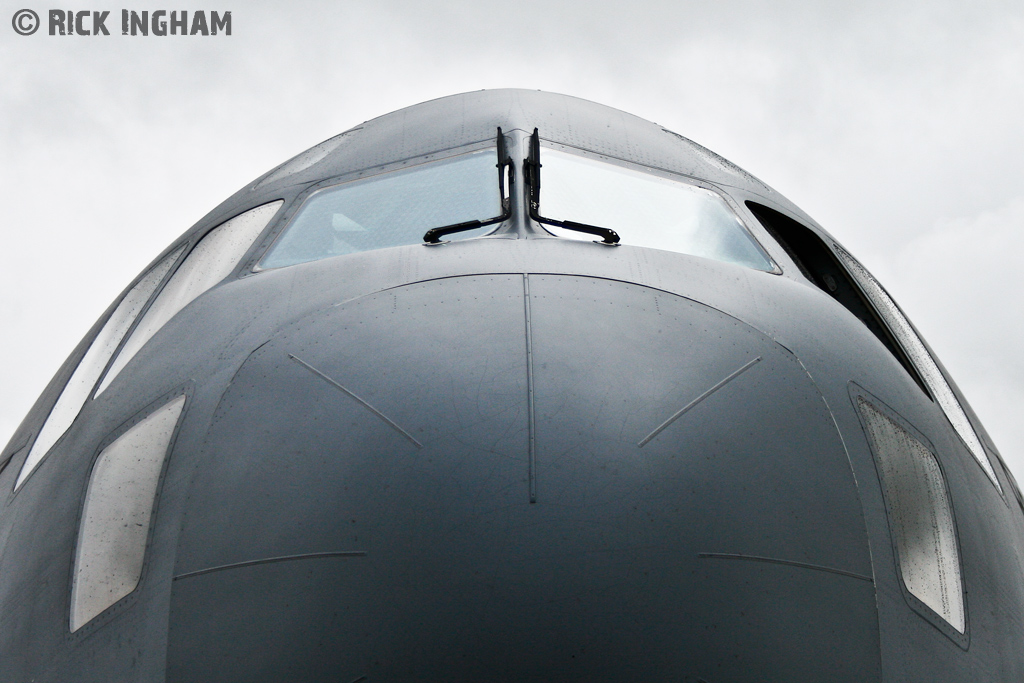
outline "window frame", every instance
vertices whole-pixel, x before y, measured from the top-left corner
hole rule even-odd
[[[543,149],[547,148],[593,161],[601,162],[627,170],[698,188],[712,193],[722,200],[755,247],[764,257],[772,269],[764,270],[740,266],[759,272],[782,276],[782,270],[774,257],[759,238],[745,216],[740,203],[721,187],[705,179],[656,166],[643,164],[627,159],[593,151],[576,145],[561,142],[538,135],[540,150],[539,159],[541,166],[541,194],[537,212],[543,219]],[[698,258],[708,258],[671,250],[660,249],[660,251]],[[653,248],[630,244],[628,241],[618,241],[615,245],[632,246],[639,248]],[[545,231],[544,238],[566,239]],[[544,223],[537,221],[543,229]],[[715,261],[721,263],[729,263],[724,261]],[[529,181],[523,180],[528,186]]]
[[[165,392],[151,401],[109,432],[91,453],[86,477],[81,481],[81,492],[76,515],[73,522],[74,538],[68,570],[66,593],[68,599],[64,615],[67,637],[76,640],[87,637],[137,602],[141,591],[146,584],[153,558],[151,549],[158,524],[163,490],[172,457],[194,398],[196,386],[193,380]],[[76,575],[78,551],[90,484],[98,462],[106,449],[138,425],[180,397],[185,399],[168,441],[158,476],[151,509],[138,582],[132,591],[113,602],[76,629],[72,630],[71,613]]]
[[[985,445],[978,427],[965,406],[966,402],[933,351],[902,309],[885,287],[860,261],[834,240],[829,240],[830,249],[875,314],[920,376],[926,394],[943,416],[957,442],[961,444],[969,457],[982,471],[985,477],[993,486],[1005,505],[1009,506],[1006,492],[999,478],[988,449]],[[880,303],[866,290],[859,277],[853,273],[839,252],[844,253],[848,259],[861,268],[866,275],[889,301],[909,333],[920,346],[926,359],[931,362],[938,380],[945,386],[933,387],[928,375],[933,374],[913,360],[914,354],[881,310]],[[938,393],[944,389],[976,441],[981,452],[976,452],[957,426]],[[981,461],[982,457],[987,462],[988,468]]]
[[[92,399],[96,398],[107,390],[116,377],[147,344],[155,336],[185,308],[211,290],[219,286],[227,280],[236,279],[240,264],[244,263],[256,243],[260,242],[270,225],[274,223],[284,207],[285,199],[272,199],[246,208],[216,222],[206,229],[189,237],[184,243],[183,252],[158,286],[118,346],[93,390]],[[263,208],[270,208],[275,206],[272,215],[260,229],[257,235],[220,279],[215,281],[178,308],[144,340],[108,382],[108,375],[141,324],[147,320],[150,311],[155,304],[160,301],[167,287],[173,282],[182,268],[189,264],[195,253],[211,235],[242,216]]]
[[[358,181],[368,180],[394,172],[413,168],[488,149],[497,149],[494,136],[481,140],[462,145],[442,149],[426,154],[367,167],[307,183],[294,197],[286,202],[264,234],[257,242],[241,269],[241,276],[246,277],[266,272],[278,271],[302,263],[285,266],[265,267],[259,265],[293,222],[295,218],[314,197],[318,192]],[[489,237],[494,235],[502,228],[502,222],[496,222],[492,231],[478,237]],[[312,263],[325,259],[317,259],[306,263]],[[358,253],[369,253],[377,249]],[[425,244],[421,241],[415,244]],[[416,246],[412,244],[403,246]]]
[[[965,651],[969,648],[971,636],[970,602],[964,565],[964,555],[953,496],[944,464],[932,442],[889,405],[851,380],[848,386],[852,407],[862,431],[863,438],[874,467],[885,514],[896,577],[906,603],[910,608]],[[887,418],[904,430],[930,453],[936,464],[945,489],[946,502],[949,510],[957,552],[959,579],[964,617],[964,629],[962,633],[909,590],[903,576],[902,561],[897,543],[897,536],[894,528],[892,503],[887,493],[879,456],[869,435],[869,426],[858,404],[860,400],[870,404],[878,413]]]
[[[185,239],[173,243],[139,273],[111,304],[91,329],[93,333],[79,344],[80,353],[66,369],[66,376],[49,404],[44,416],[25,443],[10,456],[2,469],[14,463],[15,457],[24,454],[23,458],[19,457],[18,472],[12,483],[11,497],[18,494],[51,456],[67,439],[82,413],[96,398],[96,392],[121,350],[164,287],[186,258],[196,242]],[[115,347],[86,396],[75,417],[65,430],[50,446],[25,477],[21,480],[21,472],[43,428],[47,424],[56,405],[93,345],[123,301],[141,281],[166,259],[181,250],[141,307]]]

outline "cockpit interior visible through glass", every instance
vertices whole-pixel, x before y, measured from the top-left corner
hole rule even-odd
[[[598,228],[617,236],[610,241],[698,256],[766,271],[773,271],[775,266],[721,196],[709,190],[687,183],[562,151],[545,146],[539,153],[543,180],[537,200],[537,217],[552,234],[561,237],[592,240],[594,235],[579,231],[588,228],[596,235]],[[557,224],[580,226],[575,229],[565,229]]]
[[[426,230],[478,221],[487,225],[451,234],[453,240],[480,236],[490,231],[503,214],[502,193],[496,161],[496,150],[492,147],[319,190],[310,196],[259,264],[261,268],[276,268],[325,258],[390,247],[423,243]]]

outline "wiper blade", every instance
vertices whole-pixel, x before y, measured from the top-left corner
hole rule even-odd
[[[502,213],[495,217],[484,220],[476,220],[445,226],[430,229],[424,234],[423,241],[428,244],[437,244],[441,242],[441,237],[450,234],[474,229],[504,221],[511,217],[511,203],[509,195],[514,169],[513,161],[508,154],[502,129],[498,127],[497,132],[497,148],[498,168]],[[508,188],[506,188],[506,168],[508,172]]]
[[[433,228],[427,231],[423,238],[424,242],[430,244],[437,244],[441,242],[441,237],[450,234],[474,229],[498,222],[504,218],[497,217],[486,221],[475,220],[443,227]]]
[[[611,229],[567,220],[563,221],[535,216],[531,216],[536,220],[544,224],[594,235],[602,238],[602,242],[606,244],[616,244],[620,241],[620,237],[615,231]]]
[[[540,170],[542,166],[540,162],[540,146],[538,129],[535,128],[531,137],[528,157],[524,163],[524,177],[528,185],[530,194],[529,205],[529,212],[532,219],[540,223],[594,235],[601,237],[604,244],[617,244],[620,240],[619,235],[612,229],[566,220],[559,220],[547,218],[540,215]]]

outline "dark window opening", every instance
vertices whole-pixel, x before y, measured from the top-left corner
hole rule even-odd
[[[865,324],[899,362],[924,392],[931,397],[921,377],[878,314],[826,244],[812,231],[784,214],[762,205],[749,201],[745,204],[767,231],[787,253],[806,278],[829,295]]]

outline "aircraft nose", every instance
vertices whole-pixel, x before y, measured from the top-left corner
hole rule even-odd
[[[725,681],[792,680],[860,681],[878,678],[878,634],[870,563],[860,504],[840,436],[824,401],[798,360],[759,331],[712,307],[642,286],[587,277],[515,274],[470,276],[407,285],[323,309],[287,327],[248,357],[224,395],[208,433],[183,522],[172,594],[168,658],[168,681],[407,681],[411,680],[580,681],[640,679]]]

